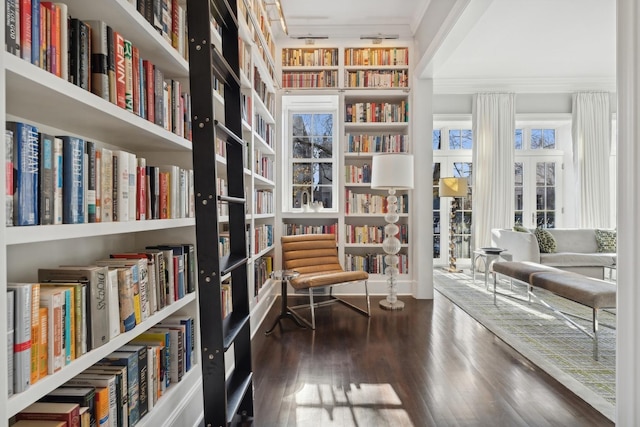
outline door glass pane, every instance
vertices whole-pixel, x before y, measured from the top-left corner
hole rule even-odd
[[[313,144],[313,158],[332,158],[333,154],[332,152],[333,138],[329,137],[316,137],[312,138]]]
[[[546,184],[552,186],[556,185],[555,184],[555,163],[549,162],[547,163],[546,164]]]
[[[312,114],[292,114],[292,136],[311,136],[311,126]]]
[[[555,210],[555,188],[553,187],[547,187],[546,190],[546,209],[549,210]]]
[[[441,148],[441,132],[438,128],[438,130],[433,130],[432,137],[432,149],[435,150],[440,150]]]
[[[543,187],[537,187],[536,190],[536,210],[540,211],[545,209],[545,188]]]
[[[332,192],[332,186],[314,186],[313,191],[313,201],[322,201],[324,208],[332,208],[332,199],[333,201]]]
[[[331,185],[332,182],[333,164],[329,163],[313,163],[313,183],[317,185],[318,184]]]
[[[515,132],[514,149],[519,150],[523,149],[523,133],[522,129],[516,129]]]
[[[543,148],[546,149],[555,149],[556,144],[555,137],[555,129],[544,129],[543,132]]]
[[[333,128],[333,114],[314,114],[312,119],[311,134],[313,136],[331,136]]]

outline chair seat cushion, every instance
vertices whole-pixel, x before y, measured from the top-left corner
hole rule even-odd
[[[367,280],[368,278],[368,273],[361,271],[346,271],[339,270],[335,271],[315,272],[312,273],[302,274],[294,279],[290,280],[291,286],[296,289],[303,289],[327,286],[347,282]]]

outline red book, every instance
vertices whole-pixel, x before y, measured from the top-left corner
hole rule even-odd
[[[125,101],[126,73],[124,51],[124,38],[120,33],[113,31],[114,35],[116,71],[116,83],[117,105],[122,108],[126,108]]]
[[[147,60],[143,60],[143,68],[146,78],[145,77],[146,105],[146,119],[151,122],[155,124],[155,115],[154,111],[155,107],[154,88],[154,67],[152,63]]]
[[[139,50],[136,46],[132,46],[132,67],[133,101],[133,112],[140,117],[141,113],[140,104],[141,99],[140,88],[140,68],[139,63],[140,59]]]
[[[32,16],[31,9],[31,0],[20,0],[20,13],[19,11],[20,21],[19,25],[20,31],[20,42],[21,58],[31,62],[32,25],[31,20]]]
[[[79,427],[80,425],[79,405],[75,403],[41,402],[35,402],[16,415],[16,420],[48,420],[65,421],[68,427]]]
[[[142,158],[137,158],[137,171],[136,194],[136,220],[143,220],[147,219],[146,204],[147,197],[146,188],[146,184],[147,180],[146,175],[146,159]]]

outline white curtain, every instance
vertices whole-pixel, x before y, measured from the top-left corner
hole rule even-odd
[[[588,228],[610,227],[611,222],[610,213],[610,201],[609,194],[610,190],[609,165],[611,138],[610,101],[608,93],[596,92],[598,93],[577,93],[573,95],[572,124],[573,157],[577,180],[578,214],[578,223],[581,227]]]
[[[472,121],[473,127],[473,146],[472,153],[473,169],[472,174],[473,196],[473,229],[474,247],[491,247],[491,228],[511,228],[514,220],[514,149],[515,127],[515,93],[481,93],[474,96]]]

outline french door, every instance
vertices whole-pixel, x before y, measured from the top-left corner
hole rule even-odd
[[[519,224],[529,228],[557,228],[562,226],[562,160],[561,156],[538,156],[517,156],[514,168],[515,187],[514,198],[515,224]]]

